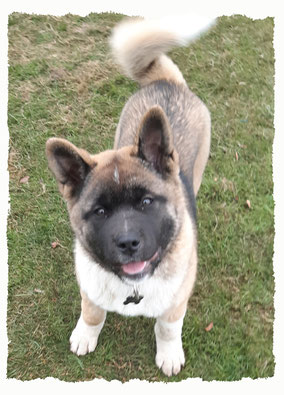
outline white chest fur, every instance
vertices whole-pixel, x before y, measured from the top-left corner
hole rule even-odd
[[[93,303],[107,311],[113,311],[125,315],[143,315],[149,317],[157,317],[163,314],[166,310],[172,306],[175,296],[179,289],[183,280],[188,267],[188,262],[184,262],[185,264],[180,266],[178,271],[167,278],[160,276],[157,268],[153,276],[149,277],[137,282],[127,283],[114,274],[105,270],[95,262],[90,259],[83,249],[79,241],[76,239],[75,248],[75,256],[76,274],[80,287],[88,296]],[[125,305],[124,302],[128,297],[133,295],[134,289],[134,285],[138,291],[139,295],[144,297],[138,304],[130,303]]]

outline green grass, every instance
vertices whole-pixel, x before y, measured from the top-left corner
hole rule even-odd
[[[74,274],[72,251],[72,236],[64,203],[59,195],[56,184],[48,169],[44,152],[46,140],[53,135],[63,137],[92,152],[98,152],[111,147],[120,112],[127,98],[137,89],[137,85],[121,75],[108,52],[107,39],[113,26],[123,16],[114,14],[91,14],[85,18],[72,15],[57,17],[13,13],[9,20],[9,106],[10,156],[9,160],[11,208],[8,223],[9,272],[8,317],[9,355],[7,377],[23,380],[52,377],[68,381],[91,380],[95,378],[126,380],[137,378],[150,381],[178,381],[191,377],[200,377],[205,380],[239,380],[244,377],[258,378],[274,376],[273,340],[274,296],[273,264],[274,213],[272,170],[274,60],[272,19],[252,20],[242,16],[222,17],[211,31],[190,47],[175,50],[170,54],[182,71],[192,90],[204,100],[212,113],[212,144],[210,157],[198,199],[199,237],[199,272],[196,287],[184,322],[183,341],[187,362],[179,376],[168,379],[155,367],[155,342],[153,330],[154,321],[141,317],[129,318],[109,313],[95,353],[79,358],[69,351],[69,338],[80,312],[80,298]],[[211,321],[214,325],[210,332],[204,330]],[[25,175],[30,177],[27,183],[19,182]],[[60,243],[54,250],[51,245],[55,240]]]

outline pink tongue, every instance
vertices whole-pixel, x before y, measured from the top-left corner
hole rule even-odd
[[[141,262],[131,262],[127,264],[122,265],[122,268],[125,273],[130,274],[135,274],[141,272],[145,267],[147,262],[145,261]]]

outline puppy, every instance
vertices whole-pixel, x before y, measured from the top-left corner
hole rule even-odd
[[[59,189],[67,203],[70,221],[75,237],[75,266],[82,299],[80,318],[70,338],[71,350],[79,356],[94,351],[108,310],[129,316],[142,315],[156,318],[155,330],[156,344],[156,364],[168,376],[179,373],[185,361],[181,338],[183,321],[188,301],[195,283],[197,267],[197,236],[195,198],[200,186],[210,147],[210,114],[203,102],[189,89],[179,69],[165,53],[173,47],[186,44],[212,25],[213,21],[195,17],[184,17],[174,22],[167,18],[158,21],[137,19],[128,19],[115,28],[110,41],[114,57],[126,75],[138,82],[141,87],[125,104],[117,127],[113,149],[93,155],[63,139],[51,138],[47,141],[46,150],[49,166],[58,183]]]

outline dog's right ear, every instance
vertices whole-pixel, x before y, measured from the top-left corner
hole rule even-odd
[[[95,165],[87,152],[78,148],[66,140],[58,138],[50,138],[46,144],[46,154],[48,161],[49,168],[53,173],[58,183],[59,189],[61,193],[66,200],[77,197],[81,190],[84,181],[88,173]]]

